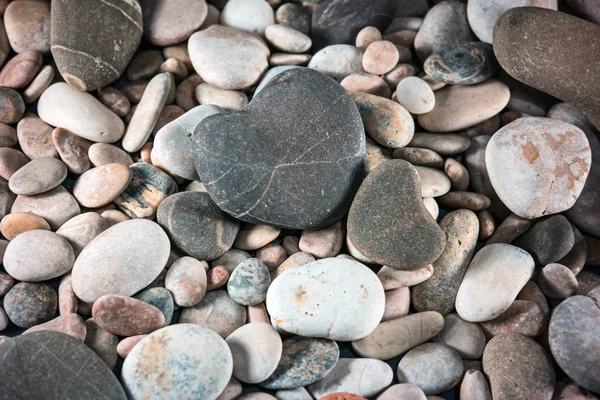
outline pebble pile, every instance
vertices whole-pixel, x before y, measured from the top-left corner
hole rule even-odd
[[[26,399],[205,400],[600,400],[600,24],[600,2],[591,0],[0,0],[0,400]]]

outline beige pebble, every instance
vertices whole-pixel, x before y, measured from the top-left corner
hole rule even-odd
[[[431,168],[419,166],[415,166],[421,181],[421,196],[424,198],[441,196],[449,192],[451,184],[450,179],[445,174],[438,170]]]
[[[130,336],[122,339],[118,344],[116,349],[118,354],[121,358],[126,358],[133,348],[138,343],[148,335],[146,334],[142,334],[140,335]]]
[[[424,114],[429,112],[435,107],[435,96],[433,91],[429,85],[423,80],[417,77],[407,77],[399,81],[396,92],[396,98],[400,104],[413,114]]]
[[[190,59],[189,54],[187,47],[187,43],[183,43],[183,44],[166,47],[165,46],[162,50],[165,60],[173,58],[182,62],[186,67],[187,71],[193,71],[193,67]],[[211,7],[209,4],[209,11]]]
[[[28,334],[33,332],[46,330],[59,332],[70,336],[82,342],[85,341],[87,329],[83,319],[78,315],[74,313],[70,313],[55,318],[47,322],[37,325],[26,330],[23,334]]]
[[[312,56],[309,54],[301,54],[279,53],[273,53],[269,59],[269,63],[271,67],[284,66],[300,66],[305,65],[310,62]]]
[[[444,164],[444,160],[439,154],[432,150],[415,147],[403,147],[393,150],[393,157],[396,159],[401,159],[409,162],[414,165],[435,168],[441,168]]]
[[[0,85],[9,88],[17,90],[25,88],[34,78],[37,74],[42,64],[42,56],[39,52],[29,50],[17,55],[9,60],[0,71]]]
[[[238,234],[234,242],[233,246],[238,249],[243,250],[250,251],[258,249],[266,245],[271,242],[279,236],[280,229],[266,225],[256,224],[247,224],[239,230]]]
[[[163,128],[166,125],[175,120],[184,114],[185,114],[185,110],[177,105],[171,105],[173,104],[164,106],[160,113],[159,117],[152,132],[152,135],[155,136],[159,130]]]
[[[58,306],[60,315],[66,315],[78,312],[78,299],[75,294],[72,287],[72,280],[71,273],[66,273],[61,279],[58,288]]]
[[[0,222],[0,231],[5,238],[11,241],[24,232],[35,230],[50,230],[49,224],[42,218],[34,214],[28,213],[12,213],[5,216]]]
[[[0,176],[6,180],[10,180],[11,176],[24,166],[30,161],[28,157],[23,153],[17,150],[12,148],[5,148],[0,148]]]
[[[238,380],[233,377],[231,377],[225,388],[216,400],[234,400],[239,399],[239,397],[242,393],[242,384]],[[209,11],[211,6],[209,5]]]
[[[221,265],[217,265],[210,269],[207,273],[207,291],[215,290],[220,288],[227,284],[229,279],[230,273],[226,267]]]
[[[59,157],[58,152],[52,140],[52,134],[53,128],[47,124],[35,114],[27,113],[23,117],[19,122],[17,126],[17,131],[18,141],[22,150],[29,158],[33,159],[43,157]]]
[[[74,197],[61,185],[49,191],[41,194],[29,196],[30,195],[18,195],[13,204],[11,210],[12,213],[19,212],[31,212],[45,219],[53,230],[57,229],[65,222],[76,215],[80,214],[80,208]]]
[[[22,95],[24,102],[28,105],[33,103],[38,100],[41,95],[50,85],[53,81],[55,74],[54,68],[48,64],[40,70],[36,76],[31,82],[27,88],[23,91]]]
[[[325,228],[317,230],[303,230],[299,242],[299,247],[301,251],[311,254],[316,258],[322,258],[335,257],[340,251],[344,242],[345,234],[345,228],[339,220],[337,223]]]
[[[251,257],[250,254],[245,251],[238,249],[233,248],[228,250],[221,256],[214,260],[210,262],[213,267],[220,265],[225,267],[230,273],[242,262],[247,259]]]
[[[195,89],[200,83],[204,82],[202,78],[196,73],[193,73],[184,80],[177,86],[176,97],[176,104],[182,108],[186,111],[188,111],[195,107],[199,105],[196,99],[195,93]]]
[[[394,33],[385,34],[383,37],[384,40],[389,41],[397,45],[403,46],[407,48],[412,48],[413,46],[414,40],[417,32],[410,30],[401,30],[403,31],[392,32]]]
[[[439,215],[439,206],[435,199],[430,197],[429,198],[425,198],[424,197],[423,202],[427,210],[433,218],[433,219],[437,220],[437,219]]]
[[[200,83],[195,90],[196,100],[201,104],[211,104],[219,106],[228,111],[237,110],[241,109],[248,104],[248,99],[245,93],[241,91],[220,89],[207,83]]]
[[[356,74],[352,74],[344,78],[340,83],[348,92],[360,92],[367,93],[387,98],[390,98],[391,94],[391,90],[385,81],[380,76],[366,73],[360,73]]]
[[[108,222],[111,227],[121,222],[123,222],[132,219],[124,213],[118,210],[110,209],[101,213],[101,216]]]
[[[86,245],[90,243],[94,238],[105,230],[109,228],[109,223],[99,214],[95,212],[88,212],[76,216],[65,222],[56,232],[59,235],[65,238],[70,243],[74,250],[77,257]]]
[[[388,160],[392,159],[392,152],[386,147],[380,145],[376,142],[367,136],[366,139],[365,170],[365,176],[367,175],[384,162]]]
[[[63,182],[67,176],[67,168],[63,162],[51,157],[37,158],[28,163],[14,173],[9,180],[9,187],[12,192],[19,195],[34,195],[44,193],[59,186]]]
[[[389,267],[383,266],[377,274],[385,290],[397,289],[397,288],[414,286],[429,279],[433,274],[433,268],[431,264],[425,267],[415,270],[406,271],[398,270]]]
[[[444,171],[450,180],[451,182],[451,190],[458,191],[464,191],[468,188],[470,181],[470,176],[468,171],[465,166],[456,160],[449,157],[444,163]]]
[[[195,180],[191,182],[186,186],[185,191],[190,191],[207,192],[205,185],[202,182]]]
[[[207,276],[206,271],[208,268],[206,261],[200,261],[188,256],[180,258],[174,262],[167,272],[165,279],[165,288],[170,291],[176,304],[183,307],[190,307],[199,303],[204,297],[207,287]]]
[[[83,207],[94,208],[103,206],[111,202],[119,196],[128,186],[132,178],[132,171],[128,166],[117,163],[107,164],[91,169],[80,176],[75,183],[73,189],[73,195]]]
[[[270,323],[270,319],[266,309],[266,306],[264,302],[255,305],[247,306],[247,323],[258,322],[263,322]]]
[[[187,77],[189,73],[187,68],[184,62],[176,58],[169,58],[162,63],[159,68],[159,72],[163,73],[167,72],[171,73],[176,81],[181,81]]]
[[[52,141],[58,152],[62,161],[65,163],[69,171],[78,174],[82,174],[90,168],[91,164],[88,155],[88,151],[92,144],[93,143],[81,137],[80,137],[65,129],[61,128],[57,128],[52,131]]]
[[[255,256],[258,259],[262,261],[266,264],[270,271],[275,269],[281,265],[288,257],[287,253],[285,249],[282,245],[274,243],[270,243],[265,246],[257,250]]]
[[[399,288],[393,289],[385,291],[385,310],[381,321],[383,322],[402,317],[408,315],[410,304],[410,291],[408,287],[401,287]]]
[[[117,163],[127,166],[129,166],[134,163],[129,154],[114,145],[103,143],[95,143],[88,149],[88,156],[93,165],[97,167],[108,164]]]
[[[424,72],[419,72],[418,76],[430,85],[431,89],[435,92],[447,86],[448,85],[444,82],[438,81],[428,75]]]
[[[121,118],[128,114],[131,108],[131,104],[130,102],[123,92],[111,86],[106,87],[98,90],[98,97],[101,103]]]
[[[275,278],[288,269],[297,267],[308,264],[314,261],[316,261],[315,257],[308,253],[303,252],[295,253],[286,259],[278,268],[271,272],[271,280],[272,282]]]
[[[364,50],[371,44],[378,41],[382,41],[382,35],[380,31],[375,27],[371,26],[367,26],[359,31],[356,37],[355,43],[356,47]]]
[[[25,104],[20,94],[15,90],[5,87],[0,86],[0,123],[15,124],[21,119],[25,111]]]
[[[368,264],[373,264],[373,261],[358,251],[354,245],[351,241],[349,235],[346,235],[346,246],[350,254],[349,258],[350,256],[358,261]]]
[[[153,149],[153,142],[146,142],[148,143],[144,144],[140,150],[140,162],[148,163],[151,164],[152,162],[151,157],[151,153]]]
[[[395,45],[391,42],[385,40],[374,42],[368,45],[363,56],[362,65],[365,71],[378,75],[382,75],[392,70],[398,63],[400,55]]]
[[[265,37],[269,43],[279,50],[291,53],[303,53],[309,50],[312,45],[310,37],[296,30],[286,26],[277,24],[268,26],[265,31]]]
[[[477,213],[479,221],[480,230],[479,235],[479,240],[485,241],[491,237],[495,230],[495,223],[494,218],[490,212],[486,210]]]

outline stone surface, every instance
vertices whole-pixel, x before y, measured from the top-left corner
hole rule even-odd
[[[13,286],[4,297],[3,307],[11,322],[18,327],[23,328],[29,328],[49,321],[55,316],[57,309],[57,293],[50,285],[43,283],[34,283],[20,282]]]
[[[396,384],[391,386],[380,394],[378,395],[377,400],[428,400],[423,392],[418,386],[411,384]]]
[[[58,310],[60,315],[67,315],[77,313],[78,309],[78,303],[79,301],[73,291],[72,286],[72,278],[70,273],[66,273],[61,279],[58,288]]]
[[[362,92],[377,95],[386,98],[390,98],[391,94],[391,91],[387,83],[381,77],[374,75],[363,73],[356,73],[346,77],[339,83],[349,92]]]
[[[92,318],[90,318],[85,321],[86,331],[85,344],[96,353],[96,355],[105,362],[108,367],[112,369],[115,367],[118,357],[117,349],[118,339],[116,336],[99,326],[97,322]]]
[[[531,228],[514,242],[516,246],[520,247],[532,255],[537,265],[544,265],[555,262],[567,255],[572,248],[574,243],[574,235],[571,226],[566,218],[562,215],[553,215],[548,217],[541,219]]]
[[[597,299],[577,295],[565,300],[555,308],[551,318],[548,330],[550,347],[553,357],[564,372],[579,385],[594,392],[600,392],[599,366],[596,360],[600,345],[598,332],[600,328],[600,312]]]
[[[196,1],[180,0],[176,1],[156,0],[142,0],[140,3],[143,15],[144,36],[147,41],[154,45],[163,47],[176,44],[183,42],[189,38],[193,32],[197,30],[206,18],[208,13],[208,7],[204,0]]]
[[[0,123],[0,147],[10,147],[14,146],[17,142],[18,138],[16,129],[9,125],[4,123]]]
[[[43,1],[28,1],[26,2],[11,4],[5,9],[4,19],[6,30],[6,34],[9,40],[11,48],[18,53],[22,53],[29,50],[36,51],[43,53],[49,53],[50,49],[50,4]]]
[[[124,388],[130,398],[146,398],[156,396],[163,398],[199,398],[216,399],[226,386],[232,373],[233,362],[231,353],[225,341],[214,332],[206,328],[190,324],[179,324],[161,329],[142,339],[132,350],[124,362],[121,377]],[[174,382],[186,382],[178,385]],[[170,368],[163,368],[168,364]]]
[[[488,382],[482,372],[477,370],[469,370],[465,372],[460,388],[460,398],[464,400],[492,400],[492,397]]]
[[[382,75],[391,71],[397,64],[400,57],[399,51],[392,42],[385,40],[380,40],[371,43],[366,47],[362,62],[363,67],[366,72],[377,75]]]
[[[427,266],[419,269],[406,271],[398,270],[384,266],[380,269],[377,275],[386,291],[392,289],[414,286],[429,279],[433,274],[433,268],[431,264]]]
[[[17,170],[9,179],[9,188],[13,193],[21,195],[34,195],[44,193],[57,187],[63,182],[67,175],[67,169],[64,163],[52,157],[41,157],[33,160]]]
[[[78,215],[65,222],[56,232],[59,235],[63,237],[71,244],[76,256],[80,254],[84,247],[99,234],[109,228],[109,224],[103,217],[96,213],[92,212],[82,214]]]
[[[498,335],[491,340],[486,347],[483,356],[483,368],[490,381],[493,399],[505,400],[512,399],[550,399],[554,390],[555,374],[550,357],[542,347],[532,339],[522,335],[510,333]]]
[[[183,309],[178,323],[190,323],[200,325],[210,329],[218,333],[221,337],[225,338],[238,328],[245,324],[247,313],[246,308],[233,301],[224,290],[217,290],[208,292],[200,303],[192,307]]]
[[[563,13],[540,8],[515,8],[508,11],[498,19],[493,41],[495,54],[503,69],[519,81],[579,107],[596,125],[600,124],[596,111],[600,105],[596,94],[600,83],[593,77],[600,73],[600,64],[596,62],[600,56],[600,48],[586,46],[585,43],[597,41],[600,36],[600,26]],[[577,46],[570,42],[567,36],[575,30],[579,38]],[[543,51],[550,46],[554,48],[552,52]],[[519,54],[528,54],[527,60],[520,57]],[[573,59],[573,63],[562,63],[566,59]],[[554,28],[548,30],[549,25]]]
[[[24,102],[28,105],[33,103],[38,100],[41,95],[51,84],[54,78],[55,74],[54,68],[50,65],[45,66],[41,68],[41,69],[36,76],[22,94]]]
[[[329,339],[348,341],[363,338],[372,332],[380,322],[385,308],[385,298],[383,289],[379,280],[374,273],[365,266],[355,261],[336,258],[328,258],[286,270],[274,280],[268,290],[266,302],[269,313],[276,327],[288,332],[305,336],[331,338]]]
[[[454,85],[448,86],[435,92],[435,106],[432,111],[426,114],[419,115],[418,120],[421,126],[428,131],[435,132],[451,132],[471,127],[486,120],[500,112],[508,103],[510,95],[509,89],[503,82],[493,79],[472,86]]]
[[[251,251],[256,250],[268,244],[274,240],[279,236],[281,230],[268,225],[258,224],[245,224],[239,231],[233,244],[234,247],[241,250]]]
[[[113,201],[128,187],[133,175],[131,169],[125,165],[117,163],[102,165],[91,169],[80,176],[75,183],[73,189],[73,195],[82,206],[89,208],[96,208],[101,207]]]
[[[211,262],[212,267],[220,266],[224,266],[229,272],[233,272],[234,269],[243,261],[251,257],[249,253],[245,251],[233,248],[227,251],[221,256]]]
[[[306,68],[287,70],[276,76],[243,111],[215,115],[203,120],[195,131],[194,157],[197,170],[209,193],[218,206],[231,215],[244,221],[298,229],[325,227],[340,219],[347,211],[350,199],[359,184],[365,151],[363,129],[359,114],[352,100],[345,90],[325,76]],[[290,117],[289,112],[292,108],[297,116],[314,115],[311,120]],[[254,151],[238,146],[243,132],[243,139]],[[304,213],[295,213],[298,207],[311,211]],[[311,98],[310,102],[303,101],[307,97]]]
[[[381,323],[377,327],[374,331],[364,338],[352,342],[352,347],[359,356],[365,358],[373,358],[383,360],[387,360],[396,357],[421,344],[432,338],[440,332],[444,325],[444,320],[441,314],[434,311],[427,311],[422,313],[416,313]]]
[[[457,352],[461,358],[469,360],[474,359],[479,359],[483,353],[486,342],[485,334],[477,324],[463,320],[457,313],[450,313],[444,317],[444,321],[443,328],[439,334],[432,341],[445,344]]]
[[[440,227],[445,235],[446,239],[445,249],[437,260],[432,263],[434,276],[412,288],[412,305],[418,311],[436,311],[444,315],[448,314],[454,307],[455,299],[466,270],[475,250],[479,233],[479,225],[477,217],[474,213],[468,210],[456,210],[446,215],[440,223]]]
[[[442,49],[428,57],[424,64],[424,69],[427,74],[434,79],[440,81],[450,84],[455,84],[470,85],[479,83],[488,79],[494,74],[496,67],[496,63],[492,46],[485,43],[476,42],[456,44]]]
[[[397,375],[399,383],[411,383],[416,385],[422,389],[425,394],[437,394],[445,391],[457,385],[462,377],[463,371],[462,361],[456,352],[449,347],[445,345],[437,343],[425,343],[411,350],[402,357],[397,369]]]
[[[67,130],[62,128],[57,128],[52,131],[52,141],[61,159],[65,164],[70,172],[79,175],[87,171],[91,166],[90,161],[87,155],[89,148],[92,144],[92,142],[82,138]]]
[[[315,382],[319,381],[328,375],[337,364],[339,357],[339,347],[335,341],[326,339],[306,338],[296,336],[283,341],[282,354],[276,369],[268,379],[260,383],[261,386],[270,389],[291,389],[308,385]]]
[[[388,321],[408,315],[410,306],[410,290],[406,287],[402,287],[385,291],[386,302],[384,314],[382,318],[382,322]]]
[[[463,191],[452,191],[441,196],[435,199],[443,209],[467,209],[476,212],[486,211],[491,205],[491,200],[486,196],[480,193]]]
[[[309,50],[312,44],[311,40],[307,35],[294,29],[294,28],[283,25],[271,25],[266,27],[265,34],[266,39],[275,47],[279,50],[292,53],[303,53]]]
[[[11,148],[4,147],[0,149],[0,177],[1,177],[9,181],[12,176],[15,173],[29,162],[29,160],[27,156],[21,152],[15,149]]]
[[[51,85],[40,97],[37,110],[40,118],[49,125],[66,129],[81,137],[95,142],[112,143],[120,139],[124,133],[124,123],[119,117],[88,93],[78,91],[62,81]],[[85,115],[80,112],[82,107],[89,111]]]
[[[95,301],[92,310],[92,314],[94,319],[99,326],[112,334],[122,336],[130,336],[148,333],[153,331],[162,327],[164,323],[164,316],[159,309],[139,300],[125,296],[115,295],[105,295]]]
[[[104,105],[108,108],[114,113],[120,117],[124,117],[130,112],[131,108],[130,102],[123,92],[111,86],[109,86],[98,90],[97,94],[100,101]]]
[[[498,227],[492,236],[486,241],[485,245],[496,243],[510,243],[527,231],[531,227],[533,223],[531,220],[520,217],[514,214],[511,214],[506,217]]]
[[[271,280],[269,270],[265,263],[255,258],[251,258],[244,261],[237,266],[231,274],[228,282],[227,289],[228,293],[232,300],[242,305],[249,306],[255,305],[261,303],[266,299],[267,293]]]
[[[23,115],[25,111],[25,104],[20,94],[16,91],[10,88],[0,87],[0,123],[11,124],[17,123]]]
[[[398,269],[407,270],[423,268],[439,257],[444,250],[444,234],[426,210],[420,195],[420,184],[417,172],[408,162],[400,160],[389,160],[369,174],[361,186],[353,201],[348,218],[348,237],[359,251],[374,262]]]
[[[147,286],[158,276],[165,266],[169,257],[170,247],[169,239],[165,233],[156,223],[146,220],[132,220],[120,223],[106,230],[94,238],[83,250],[77,259],[73,268],[73,288],[78,297],[83,301],[92,302],[106,294],[132,295]]]
[[[315,383],[308,386],[308,391],[316,398],[320,398],[338,392],[347,392],[368,398],[374,395],[390,385],[393,379],[393,373],[390,366],[381,361],[372,359],[359,359],[341,358],[331,372],[323,379]]]
[[[393,155],[394,158],[402,159],[409,162],[415,166],[422,166],[435,168],[439,168],[444,165],[444,161],[441,156],[432,150],[415,147],[403,147],[394,150]]]
[[[430,86],[423,80],[421,78],[409,76],[403,79],[398,83],[396,91],[396,100],[411,113],[414,114],[424,114],[432,111],[435,105],[435,96]]]
[[[167,289],[158,285],[157,287],[149,287],[139,292],[133,297],[158,309],[164,315],[164,322],[161,326],[164,327],[170,324],[174,313],[175,305],[171,292]],[[156,280],[160,279],[165,280],[164,272],[161,272],[161,276]]]
[[[547,321],[544,311],[534,302],[525,300],[515,300],[505,312],[492,320],[479,323],[487,337],[493,337],[502,333],[516,333],[531,337],[536,337],[543,332]]]
[[[231,351],[233,359],[233,376],[243,382],[252,384],[261,382],[270,377],[277,368],[282,355],[282,341],[278,333],[269,323],[263,322],[254,322],[242,326],[227,337],[226,342]]]
[[[304,252],[311,254],[317,258],[322,258],[335,257],[340,251],[343,245],[345,234],[345,230],[343,225],[340,221],[330,226],[320,230],[304,230],[301,235],[299,243],[299,249]]]
[[[535,265],[533,258],[525,251],[515,246],[504,244],[493,244],[484,247],[475,254],[466,272],[456,297],[456,310],[463,319],[473,322],[489,321],[506,311],[515,299],[519,292],[531,277],[533,273]]]
[[[41,331],[17,337],[12,340],[2,343],[0,350],[2,360],[1,364],[5,377],[2,381],[2,391],[8,397],[18,394],[27,398],[42,398],[52,400],[56,400],[66,396],[70,398],[88,398],[101,397],[119,400],[123,400],[127,398],[118,380],[107,366],[86,346],[75,339],[62,333],[49,331]]]
[[[97,167],[108,164],[115,163],[119,163],[129,167],[133,162],[129,154],[114,145],[103,143],[95,143],[88,149],[88,157],[93,165]]]
[[[48,230],[38,229],[22,233],[11,241],[6,250],[3,260],[4,266],[7,272],[17,280],[29,282],[36,282],[45,281],[62,275],[72,269],[75,259],[74,253],[70,244],[63,238],[55,233]]]
[[[224,254],[232,245],[239,228],[239,222],[234,220],[220,210],[212,201],[208,194],[199,192],[182,192],[170,196],[158,206],[157,221],[169,235],[173,243],[185,253],[200,260],[213,260]]]
[[[422,166],[414,166],[418,174],[421,185],[421,198],[429,198],[441,196],[447,193],[450,189],[451,183],[448,177],[442,172],[436,169]]]
[[[576,294],[578,287],[578,283],[574,274],[566,267],[560,264],[552,263],[542,268],[537,277],[537,283],[546,296],[553,299],[563,300]]]
[[[23,89],[25,87],[33,80],[40,68],[42,63],[42,56],[39,52],[33,51],[28,51],[17,55],[9,60],[0,72],[0,84],[5,87],[11,88],[17,90]]]
[[[255,33],[264,36],[266,28],[273,25],[275,21],[274,11],[270,4],[264,0],[229,0],[224,6],[220,16],[220,24],[236,28],[240,30]]]
[[[353,74],[365,72],[362,66],[363,51],[355,46],[342,44],[333,44],[322,49],[315,53],[308,64],[308,68],[314,69],[340,82],[346,77]]]
[[[204,30],[194,33],[188,41],[188,47],[190,58],[195,70],[203,80],[218,88],[234,90],[246,88],[256,84],[268,66],[268,59],[270,52],[266,44],[256,35],[233,28],[220,25],[214,25]],[[240,57],[241,54],[252,55]]]
[[[277,23],[291,28],[306,35],[310,35],[311,21],[311,9],[303,6],[294,2],[283,4],[276,9],[275,18]]]
[[[45,219],[53,230],[57,229],[64,223],[76,215],[80,214],[80,208],[74,197],[62,186],[60,186],[41,194],[29,196],[27,195],[19,195],[12,204],[11,213],[33,213]]]
[[[452,134],[415,133],[409,145],[412,147],[420,147],[434,151],[443,156],[460,154],[469,148],[471,141],[467,138],[463,136]]]
[[[17,126],[17,134],[19,143],[23,152],[32,160],[41,157],[58,157],[58,153],[52,141],[52,128],[40,119],[37,115],[28,113],[20,120]]]
[[[488,143],[485,158],[490,180],[499,197],[515,214],[530,219],[567,210],[574,204],[582,190],[591,164],[591,154],[588,140],[580,129],[568,123],[551,119],[530,117],[517,120],[499,130]],[[510,183],[505,179],[508,173],[511,177]]]
[[[86,335],[86,326],[82,318],[76,314],[72,313],[70,314],[62,315],[54,319],[28,329],[22,334],[27,334],[39,331],[54,331],[66,334],[76,339],[81,342],[84,342]]]
[[[103,87],[118,79],[127,66],[140,42],[142,34],[142,9],[137,2],[109,0],[98,4],[96,8],[91,8],[84,4],[68,0],[52,1],[51,24],[51,51],[60,73],[68,84],[77,90],[90,91]]]
[[[178,306],[189,307],[196,305],[204,298],[207,287],[207,274],[208,264],[204,261],[199,261],[191,257],[181,257],[172,264],[167,273],[165,279],[165,288],[169,290],[173,295],[173,299]]]

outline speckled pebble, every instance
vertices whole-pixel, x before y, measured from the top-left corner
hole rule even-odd
[[[124,336],[132,336],[151,332],[162,327],[164,323],[164,315],[156,308],[142,301],[130,297],[117,295],[105,295],[95,301],[92,310],[92,314],[94,319],[100,327],[115,335]]]
[[[43,283],[32,283],[20,282],[13,286],[4,297],[4,309],[9,318],[12,323],[21,328],[29,328],[51,320],[56,314],[58,301],[56,292],[50,285]]]

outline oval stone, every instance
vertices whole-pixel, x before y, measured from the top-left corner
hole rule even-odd
[[[44,281],[55,278],[62,275],[71,270],[75,260],[73,249],[67,240],[53,232],[45,230],[32,230],[21,234],[10,242],[5,252],[3,260],[6,271],[13,277],[21,281],[32,282],[37,282]]]
[[[471,141],[466,137],[455,134],[445,134],[423,133],[416,133],[408,146],[424,148],[431,150],[443,156],[450,156],[462,153],[470,147]]]
[[[9,4],[5,11],[4,16],[6,31],[11,47],[16,53],[22,53],[28,50],[37,51],[43,53],[49,53],[50,49],[50,4],[43,1],[28,1],[28,2]]]
[[[141,6],[143,15],[144,35],[145,39],[150,43],[156,46],[164,47],[177,44],[183,42],[189,38],[192,33],[198,29],[206,18],[208,13],[208,7],[204,0],[197,1],[181,0],[141,0]]]
[[[130,352],[123,365],[121,376],[124,388],[130,398],[137,399],[157,397],[162,398],[191,398],[216,399],[225,388],[231,375],[233,365],[231,353],[225,341],[214,332],[206,328],[190,324],[177,324],[159,330],[145,337]],[[176,384],[176,382],[186,382],[186,384]]]
[[[218,208],[207,193],[197,192],[181,192],[170,196],[160,204],[157,214],[157,221],[166,231],[175,245],[185,253],[199,260],[213,260],[221,256],[232,246],[239,229],[239,222],[230,217]]]
[[[435,107],[435,96],[433,91],[429,85],[423,79],[416,77],[410,76],[403,79],[398,83],[396,91],[396,100],[411,113],[414,114],[422,114],[430,112]]]
[[[76,256],[78,256],[86,245],[99,234],[109,228],[109,224],[100,214],[93,212],[89,212],[83,214],[77,215],[66,222],[55,232],[59,235],[65,238],[72,246]]]
[[[21,119],[25,111],[25,104],[23,99],[19,93],[12,89],[0,86],[0,123],[15,124]]]
[[[517,333],[534,338],[543,333],[547,319],[547,315],[537,304],[532,301],[520,300],[515,300],[505,312],[492,320],[478,323],[488,338],[503,333]]]
[[[444,82],[448,84],[473,85],[484,81],[490,78],[495,72],[495,59],[492,46],[485,43],[475,42],[458,44],[445,48],[435,53],[428,57],[424,64],[424,70],[429,76],[438,81]]]
[[[574,204],[583,189],[591,164],[591,153],[589,143],[583,131],[573,125],[566,122],[544,118],[528,117],[518,119],[502,128],[493,135],[487,146],[485,158],[488,174],[494,189],[504,204],[514,213],[522,217],[530,219],[567,210]]]
[[[340,82],[346,77],[350,75],[365,72],[362,66],[363,51],[355,46],[343,44],[334,44],[326,47],[315,53],[308,64],[308,68],[316,70]]]
[[[132,295],[147,286],[156,279],[165,266],[169,257],[170,249],[170,242],[165,232],[155,223],[151,221],[138,219],[121,222],[111,227],[94,238],[83,250],[77,259],[73,268],[73,289],[80,299],[87,302],[93,302],[103,295],[108,294]]]
[[[268,379],[260,383],[260,386],[270,389],[291,389],[305,386],[318,381],[327,376],[335,366],[339,358],[339,347],[334,340],[300,337],[293,337],[283,341],[282,354],[276,369]]]
[[[48,157],[37,158],[28,163],[15,172],[9,179],[9,187],[12,192],[19,195],[34,195],[44,193],[58,186],[63,182],[67,175],[67,169],[64,163],[56,158]]]
[[[165,288],[169,290],[173,295],[173,299],[177,305],[185,307],[190,307],[199,303],[205,297],[207,286],[207,274],[208,264],[204,261],[199,261],[191,257],[181,257],[174,262],[169,269],[165,277]]]
[[[90,169],[90,162],[87,154],[89,148],[93,143],[63,128],[57,128],[52,131],[52,141],[60,157],[67,167],[70,172],[79,175]]]
[[[101,207],[111,202],[115,199],[126,189],[130,182],[133,174],[129,167],[118,163],[113,163],[100,166],[89,170],[79,177],[75,183],[73,189],[73,195],[82,206],[89,208],[96,208]]]
[[[45,219],[53,230],[57,229],[68,220],[76,215],[80,214],[80,208],[74,197],[62,186],[60,186],[41,194],[29,196],[27,195],[18,195],[11,208],[11,213],[16,213],[20,212],[25,213],[31,212]]]
[[[385,298],[383,289],[378,278],[370,269],[356,261],[337,258],[330,258],[313,262],[309,264],[289,269],[280,274],[272,283],[268,290],[266,302],[269,313],[277,327],[289,332],[305,336],[331,338],[329,339],[348,341],[363,338],[372,332],[380,322],[385,308]]]
[[[58,157],[58,153],[52,141],[52,128],[38,117],[37,115],[28,113],[24,115],[17,125],[17,131],[18,141],[22,150],[29,158],[33,159],[43,157]]]
[[[11,241],[23,233],[34,230],[45,230],[50,231],[50,226],[43,218],[31,213],[12,213],[5,216],[0,223],[0,231],[5,238]]]
[[[463,319],[472,322],[488,321],[498,316],[508,309],[532,275],[535,267],[534,259],[525,251],[515,246],[506,244],[493,244],[484,247],[476,253],[468,267],[456,296],[456,310]]]
[[[100,166],[113,163],[119,163],[129,167],[133,162],[129,154],[114,145],[103,143],[95,143],[88,149],[88,156],[93,165],[97,167]]]
[[[31,82],[39,70],[42,63],[42,55],[36,51],[25,51],[9,60],[0,72],[0,85],[17,90],[23,89],[25,87]]]
[[[478,324],[463,320],[460,316],[455,313],[450,313],[444,317],[444,325],[442,331],[432,340],[435,342],[445,344],[457,352],[461,358],[469,360],[475,359],[479,359],[483,353],[486,342],[486,337]]]
[[[386,291],[392,289],[414,286],[429,279],[433,273],[433,269],[432,265],[428,265],[420,269],[406,271],[398,270],[384,266],[378,271],[377,275]]]
[[[267,291],[271,282],[270,273],[268,268],[265,263],[255,258],[251,258],[244,261],[237,266],[231,274],[227,287],[228,293],[232,300],[242,305],[249,306],[255,305],[261,303],[266,299]]]
[[[233,359],[233,376],[243,382],[253,384],[261,382],[268,378],[274,372],[277,367],[282,355],[282,342],[280,337],[276,330],[268,323],[264,322],[253,322],[245,325],[239,328],[227,337],[226,342],[231,351]]]
[[[57,293],[50,285],[43,283],[36,283],[20,282],[13,286],[4,297],[4,309],[11,322],[19,328],[28,328],[50,321],[56,314],[58,304]]]
[[[112,143],[120,139],[124,133],[124,124],[122,120],[90,94],[72,88],[63,81],[52,85],[44,91],[38,102],[38,113],[41,119],[50,125],[66,129],[81,137],[95,142]],[[88,111],[85,117],[81,112],[82,107]]]
[[[148,333],[156,330],[162,327],[164,323],[164,315],[156,308],[145,302],[130,297],[117,295],[105,295],[96,300],[92,308],[92,314],[94,319],[99,326],[112,334],[120,336],[131,336]]]
[[[247,315],[246,307],[240,305],[232,300],[225,290],[215,290],[207,293],[201,302],[192,307],[184,308],[179,319],[179,323],[190,323],[200,325],[210,329],[218,333],[221,337],[225,338],[237,329],[245,324]]]
[[[29,159],[26,155],[16,149],[4,147],[0,149],[0,177],[10,181],[11,176],[28,163],[29,163]]]

